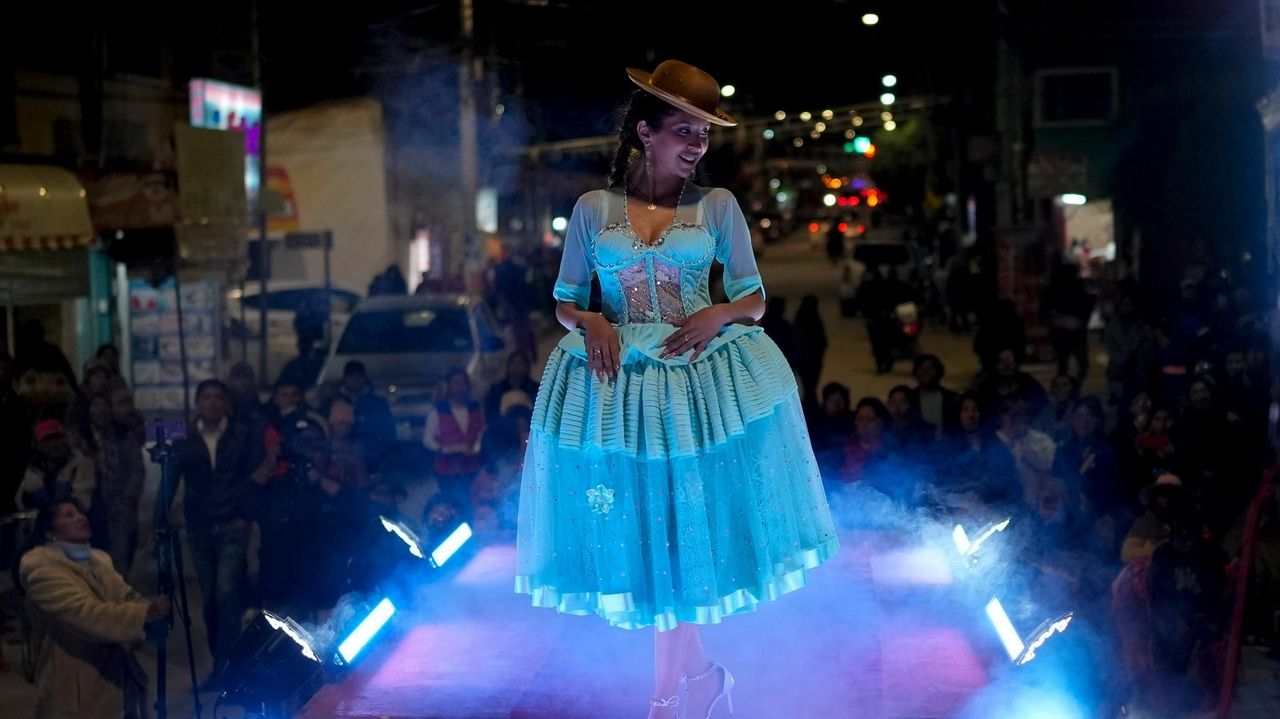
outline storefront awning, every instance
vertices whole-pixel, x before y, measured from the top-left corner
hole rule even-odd
[[[72,173],[63,169],[49,166],[0,164],[0,253],[74,249],[88,247],[94,243],[95,235],[88,208],[85,191]]]

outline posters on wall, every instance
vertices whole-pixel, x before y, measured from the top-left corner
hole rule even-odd
[[[138,278],[130,281],[130,335],[133,378],[136,406],[144,413],[182,415],[184,410],[182,360],[182,343],[179,331],[176,284],[171,277],[158,287]],[[194,407],[194,389],[199,382],[218,376],[218,287],[212,279],[182,284],[182,315],[191,402]]]

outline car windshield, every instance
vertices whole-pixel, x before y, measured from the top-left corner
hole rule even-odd
[[[471,351],[474,345],[468,314],[464,309],[451,307],[374,310],[358,312],[352,317],[344,331],[337,350],[339,354],[445,353]]]

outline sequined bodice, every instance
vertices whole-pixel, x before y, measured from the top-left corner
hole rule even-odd
[[[710,267],[715,260],[724,265],[724,291],[731,302],[763,289],[752,250],[749,227],[732,194],[720,188],[705,189],[689,184],[677,208],[673,222],[651,244],[644,243],[627,220],[625,198],[620,190],[599,190],[585,194],[578,201],[566,233],[560,272],[553,294],[558,301],[570,301],[583,310],[590,304],[593,276],[600,282],[602,312],[613,324],[674,323],[712,304],[709,286]]]
[[[610,220],[593,239],[590,250],[601,286],[604,314],[614,323],[673,323],[711,304],[708,286],[709,269],[714,256],[715,244],[712,236],[703,223],[700,196],[688,198],[676,211],[674,220],[651,245],[644,242],[627,221],[621,206],[625,199],[620,195],[610,192],[605,206]]]

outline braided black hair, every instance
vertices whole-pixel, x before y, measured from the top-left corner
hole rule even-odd
[[[611,164],[607,183],[607,187],[612,188],[622,185],[633,162],[643,154],[644,146],[637,132],[637,124],[642,120],[655,131],[659,130],[666,119],[677,112],[676,108],[643,90],[635,90],[620,113],[620,120],[617,132],[619,143]]]

